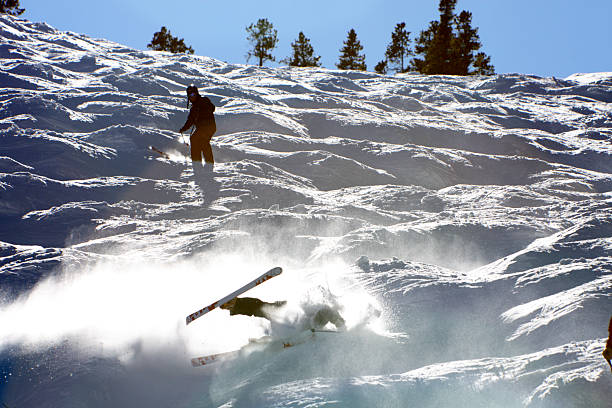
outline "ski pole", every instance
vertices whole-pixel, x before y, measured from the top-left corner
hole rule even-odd
[[[189,149],[189,145],[185,139],[183,132],[180,132],[181,136],[181,139],[184,145],[187,146],[187,152],[186,157],[189,157],[190,155]]]

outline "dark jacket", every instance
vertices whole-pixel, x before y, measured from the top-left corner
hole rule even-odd
[[[234,306],[230,311],[230,315],[234,315],[238,314],[242,315],[262,317],[266,318],[266,315],[262,312],[262,307],[266,305],[266,303],[256,298],[242,297],[244,298],[236,298],[236,302]]]
[[[194,125],[198,128],[214,125],[216,126],[213,112],[215,111],[215,107],[208,97],[203,97],[198,94],[198,97],[192,105],[188,118],[184,125],[180,130],[182,133]]]
[[[254,316],[269,319],[269,316],[265,313],[264,308],[276,309],[283,307],[286,303],[286,301],[279,301],[272,303],[264,302],[259,299],[255,298],[245,297],[237,298],[233,308],[230,309],[230,315],[237,315],[235,314],[250,316]]]

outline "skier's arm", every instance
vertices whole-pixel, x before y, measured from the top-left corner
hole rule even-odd
[[[185,123],[181,129],[178,131],[181,133],[185,131],[194,125],[195,121],[194,117],[195,117],[193,106],[192,108]]]

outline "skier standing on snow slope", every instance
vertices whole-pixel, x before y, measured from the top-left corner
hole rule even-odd
[[[609,334],[605,349],[604,350],[602,354],[610,366],[610,367],[612,371],[612,362],[611,364],[612,356],[612,316],[609,323],[609,325],[608,330]]]
[[[210,140],[216,131],[216,125],[214,115],[215,107],[208,97],[202,97],[199,93],[198,89],[193,85],[189,85],[186,89],[188,100],[192,105],[187,120],[179,132],[182,133],[188,129],[195,125],[196,129],[190,136],[191,156],[194,168],[194,171],[200,171],[205,168],[202,164],[202,154],[211,172],[213,171],[214,161]]]
[[[241,315],[261,317],[270,320],[270,315],[282,308],[286,303],[286,301],[279,301],[272,303],[264,302],[256,298],[244,297],[242,298],[235,298],[220,306],[222,309],[229,310],[231,315]],[[346,330],[345,321],[337,311],[328,306],[322,306],[313,317],[311,321],[311,328],[316,329],[322,329],[326,324],[331,322],[338,330]]]

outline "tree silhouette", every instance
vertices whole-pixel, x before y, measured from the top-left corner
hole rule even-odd
[[[494,74],[494,68],[490,63],[490,57],[481,52],[474,55],[474,51],[480,50],[481,44],[478,34],[478,29],[471,26],[472,13],[467,11],[462,11],[455,19],[457,33],[452,44],[453,58],[453,65],[452,72],[461,75],[470,74],[489,75]],[[470,72],[470,65],[473,65],[476,70]]]
[[[338,64],[336,64],[337,68],[345,70],[366,70],[367,68],[365,62],[365,55],[358,54],[363,50],[363,47],[357,39],[357,35],[354,29],[350,29],[347,39],[344,43],[344,47],[340,51],[341,53]]]
[[[320,56],[314,57],[314,51],[309,39],[301,32],[300,32],[296,41],[291,44],[293,50],[293,54],[283,61],[290,66],[305,67],[320,67]]]
[[[146,46],[149,48],[156,51],[168,51],[174,53],[184,53],[193,54],[194,50],[190,46],[186,46],[183,39],[180,39],[171,35],[170,31],[166,29],[166,27],[162,26],[159,32],[154,33],[152,41]]]
[[[458,16],[453,13],[457,0],[439,0],[440,20],[430,22],[429,28],[421,32],[415,44],[415,54],[424,56],[420,58],[414,58],[411,62],[411,67],[421,73],[428,74],[471,75],[476,74],[489,75],[494,74],[494,68],[488,56],[482,52],[475,54],[481,46],[478,34],[478,29],[471,26],[472,13],[463,10]]]
[[[469,72],[469,68],[472,63],[473,58],[472,51],[480,48],[481,45],[477,33],[477,29],[471,28],[471,21],[472,13],[463,10],[455,19],[456,27],[456,34],[451,43],[451,60],[449,63],[450,73],[460,75]]]
[[[487,56],[484,52],[480,52],[475,55],[473,66],[477,69],[473,73],[476,75],[494,75],[495,73],[494,67],[490,61],[490,56]]]
[[[421,32],[418,38],[415,42],[415,54],[425,56],[427,53],[433,41],[439,22],[435,21],[431,21],[428,29]],[[420,58],[416,57],[411,60],[411,68],[421,73],[427,73],[425,58]]]
[[[380,74],[387,74],[387,60],[383,60],[379,62],[375,65],[374,71]]]
[[[449,68],[451,55],[451,43],[453,36],[453,29],[452,25],[454,8],[456,4],[457,0],[440,0],[439,8],[440,14],[440,21],[436,32],[433,38],[431,46],[425,58],[428,68],[431,74],[443,74],[450,73]]]
[[[410,32],[405,31],[405,23],[403,22],[397,24],[393,33],[392,34],[392,42],[389,44],[385,53],[386,61],[396,64],[395,70],[398,72],[405,72],[404,65],[405,58],[413,54],[409,47],[410,47],[410,37],[409,39]]]
[[[17,16],[21,15],[25,10],[26,9],[20,8],[19,7],[19,0],[0,0],[0,13],[3,14],[7,14]]]
[[[264,61],[268,60],[275,61],[275,58],[270,53],[271,50],[275,48],[278,42],[277,34],[277,30],[274,29],[272,24],[266,19],[259,19],[257,23],[249,25],[246,29],[247,33],[249,34],[247,38],[253,47],[253,49],[247,53],[247,61],[252,57],[256,57],[259,61],[259,66],[263,66]]]

